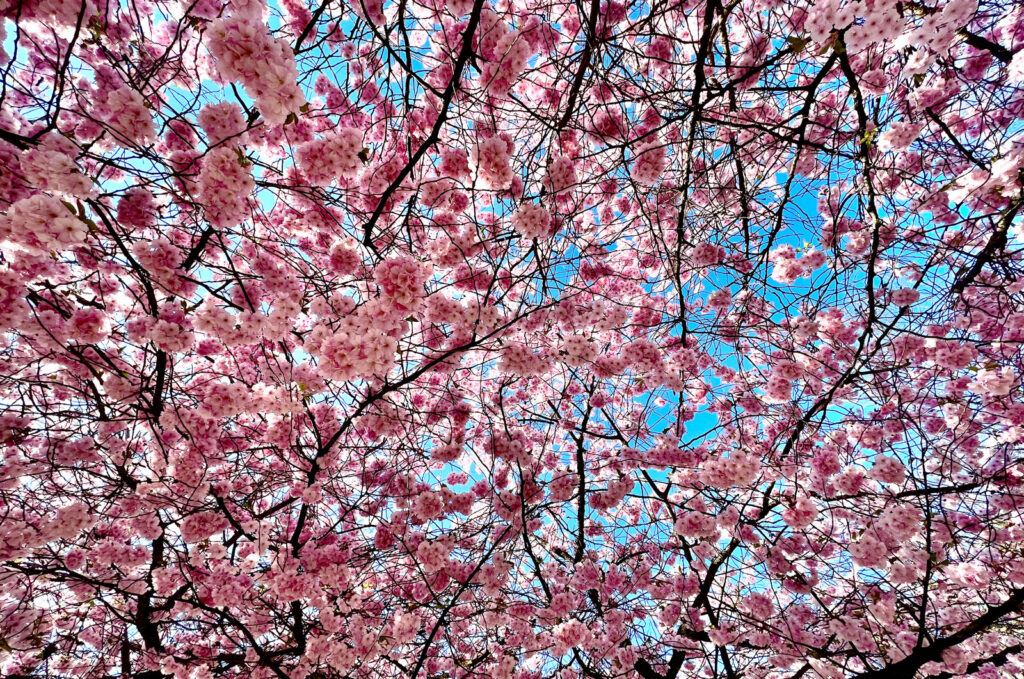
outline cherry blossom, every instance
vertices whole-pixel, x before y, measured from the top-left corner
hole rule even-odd
[[[16,678],[255,679],[904,679],[1021,676],[1024,659],[1024,8],[1006,0],[833,0],[555,3],[520,0],[200,0],[193,2],[0,0],[0,630],[0,676]]]

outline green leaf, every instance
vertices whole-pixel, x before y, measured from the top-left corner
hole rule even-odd
[[[786,41],[792,48],[794,52],[798,54],[804,50],[810,42],[810,38],[802,36],[799,37],[791,36],[787,37]]]

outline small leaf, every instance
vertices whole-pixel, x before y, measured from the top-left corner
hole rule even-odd
[[[799,37],[791,36],[786,39],[786,41],[793,49],[794,53],[798,54],[803,51],[810,42],[810,38],[801,36]]]

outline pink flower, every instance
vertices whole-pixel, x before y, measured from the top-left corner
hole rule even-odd
[[[337,181],[354,179],[363,167],[363,133],[353,128],[345,128],[334,133],[324,140],[314,140],[300,145],[296,153],[297,162],[306,178],[312,183],[319,186],[329,186]]]
[[[811,499],[805,496],[801,496],[795,502],[793,506],[783,511],[782,516],[783,520],[790,526],[795,529],[803,529],[812,525],[819,513],[818,508]]]
[[[690,249],[689,254],[691,264],[698,267],[718,264],[723,261],[725,254],[725,250],[720,246],[710,243],[699,243]]]
[[[512,216],[511,221],[513,228],[525,238],[544,238],[550,235],[552,222],[550,213],[538,203],[524,202],[518,208]]]
[[[6,240],[21,248],[36,251],[62,250],[83,242],[88,232],[86,224],[78,218],[58,199],[42,194],[37,194],[21,200],[10,206],[7,215],[0,215],[0,240]]]
[[[422,263],[408,256],[400,256],[384,260],[374,269],[374,279],[380,287],[382,294],[387,300],[388,304],[403,312],[415,310],[419,307],[426,292],[424,287],[431,274],[430,265]]]
[[[909,306],[917,302],[920,298],[920,294],[917,290],[910,288],[902,288],[892,291],[888,297],[891,303],[901,307]]]
[[[850,544],[849,548],[849,552],[855,564],[861,567],[878,569],[886,567],[887,563],[888,550],[882,542],[869,533],[864,535],[856,542]]]
[[[155,139],[156,132],[151,113],[142,94],[126,85],[109,94],[105,104],[107,122],[120,134],[119,143],[130,142],[145,144]]]
[[[57,510],[56,514],[50,526],[50,532],[53,537],[69,540],[74,540],[83,532],[95,524],[97,519],[88,506],[81,502],[75,502]]]
[[[107,315],[102,310],[92,307],[86,307],[76,310],[73,314],[70,321],[72,337],[82,344],[93,344],[101,341],[110,334],[110,323]]]
[[[247,123],[240,107],[232,102],[221,102],[205,106],[200,112],[198,118],[200,124],[207,136],[208,143],[211,147],[230,139],[235,139],[235,143],[242,143],[241,135],[246,131]]]
[[[906,469],[902,462],[893,457],[887,456],[877,456],[869,472],[869,476],[874,479],[885,483],[900,484],[905,480]]]
[[[991,396],[1007,396],[1017,380],[1016,375],[1010,367],[1005,366],[999,370],[985,368],[978,371],[969,386],[973,391]]]
[[[247,218],[247,199],[255,186],[255,182],[248,167],[235,149],[223,146],[211,150],[205,158],[199,177],[200,191],[207,218],[215,227],[225,227],[237,225]]]
[[[297,73],[294,55],[289,45],[282,40],[271,37],[261,18],[249,16],[233,16],[214,21],[206,30],[207,45],[214,58],[219,73],[225,80],[241,82],[249,94],[257,101],[260,111],[270,124],[277,125],[284,123],[289,113],[297,113],[306,99],[297,84]]]
[[[564,156],[558,156],[552,160],[548,166],[546,174],[543,180],[543,185],[551,195],[558,195],[568,191],[577,183],[577,178],[574,164],[571,158]]]
[[[512,185],[513,174],[510,163],[509,147],[504,139],[495,136],[485,139],[478,144],[473,153],[473,161],[476,167],[477,175],[484,189],[499,190],[507,189]]]
[[[663,142],[655,140],[644,143],[636,149],[630,175],[633,180],[643,186],[652,186],[659,181],[667,166],[666,147]]]

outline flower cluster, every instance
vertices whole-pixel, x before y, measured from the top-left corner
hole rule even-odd
[[[501,353],[501,369],[509,374],[528,375],[536,375],[544,373],[548,368],[548,361],[541,355],[533,352],[526,345],[519,343],[511,343],[504,348]]]
[[[922,512],[914,506],[904,503],[896,503],[886,507],[874,523],[875,530],[881,535],[886,536],[886,541],[893,545],[900,545],[920,533],[923,525]]]
[[[550,235],[552,219],[550,213],[542,205],[532,202],[525,202],[520,204],[512,216],[511,223],[514,229],[525,238],[544,238]]]
[[[505,22],[490,8],[485,8],[481,16],[481,27],[483,36],[479,42],[480,55],[486,60],[479,76],[481,82],[490,95],[497,98],[506,98],[516,80],[526,67],[527,63],[534,52],[531,42],[519,31],[510,30]]]
[[[817,506],[809,497],[801,496],[795,501],[791,507],[783,511],[782,516],[783,520],[790,526],[795,529],[802,529],[811,526],[819,513]]]
[[[667,156],[665,143],[655,140],[641,144],[636,149],[630,175],[633,180],[642,186],[653,186],[660,180],[667,166]]]
[[[564,156],[557,156],[549,164],[543,180],[543,185],[548,192],[553,195],[558,195],[569,191],[577,182],[577,178],[575,166],[571,158]]]
[[[374,269],[374,278],[389,306],[395,309],[397,313],[413,312],[419,307],[426,292],[424,287],[431,275],[430,265],[418,261],[409,256],[402,255],[384,260]]]
[[[382,325],[382,319],[361,311],[344,317],[339,320],[336,328],[319,343],[320,368],[323,375],[330,379],[342,381],[386,375],[392,366],[397,348],[397,340],[386,332],[388,328]]]
[[[123,195],[118,204],[117,211],[118,223],[136,227],[149,227],[155,223],[156,207],[153,195],[150,191],[142,187],[132,187]]]
[[[224,146],[220,146],[210,151],[206,157],[199,175],[199,189],[207,220],[216,227],[231,227],[244,221],[247,217],[247,200],[255,185],[255,181],[253,177],[247,161],[243,160],[238,150]]]
[[[721,488],[728,488],[732,486],[741,486],[749,484],[757,477],[760,471],[760,464],[758,458],[752,454],[734,451],[729,456],[720,456],[709,459],[704,465],[701,476],[704,483],[710,486]]]
[[[18,248],[32,252],[58,251],[82,243],[86,238],[88,231],[87,225],[71,212],[69,207],[56,198],[41,193],[21,200],[11,206],[6,215],[0,216],[0,240],[5,241]]]
[[[200,125],[207,136],[207,142],[211,147],[227,141],[241,138],[247,129],[247,124],[241,108],[233,102],[219,102],[205,106],[199,113],[198,120]]]
[[[700,243],[689,249],[689,255],[691,264],[698,267],[714,265],[721,263],[725,256],[725,249],[721,246],[710,243]]]
[[[479,179],[483,188],[494,190],[505,190],[512,186],[513,173],[510,162],[511,144],[498,136],[493,136],[483,140],[474,148],[472,158]]]
[[[312,184],[319,186],[329,186],[340,179],[349,180],[356,178],[363,166],[363,135],[359,130],[352,128],[344,128],[321,140],[314,140],[300,145],[296,152],[296,160],[304,175]]]
[[[774,249],[770,254],[770,261],[774,262],[774,267],[771,274],[772,279],[784,284],[790,284],[796,281],[799,277],[810,275],[817,269],[824,265],[827,260],[823,252],[816,250],[810,250],[798,259],[796,251],[792,246],[785,245]]]
[[[92,182],[77,167],[75,160],[78,151],[72,141],[58,134],[51,132],[44,136],[38,146],[29,150],[21,155],[19,165],[20,173],[26,182],[40,190],[51,192],[58,192],[78,197],[85,197],[92,189]]]
[[[849,552],[855,564],[862,567],[879,569],[887,567],[889,551],[883,542],[871,533],[866,533],[857,541],[849,544]]]
[[[155,138],[156,132],[151,113],[144,98],[137,90],[124,86],[110,93],[104,104],[104,111],[107,123],[121,135],[119,142],[143,144],[150,142]]]
[[[268,35],[266,26],[259,18],[242,15],[219,19],[213,22],[206,31],[207,46],[215,60],[219,75],[226,80],[241,82],[250,96],[255,99],[261,113],[271,125],[283,124],[289,114],[297,112],[306,100],[297,83],[297,71],[293,52],[286,42]]]
[[[903,483],[906,473],[906,468],[902,462],[895,457],[880,455],[875,458],[872,466],[869,471],[869,476],[878,481],[891,484],[899,484]]]

